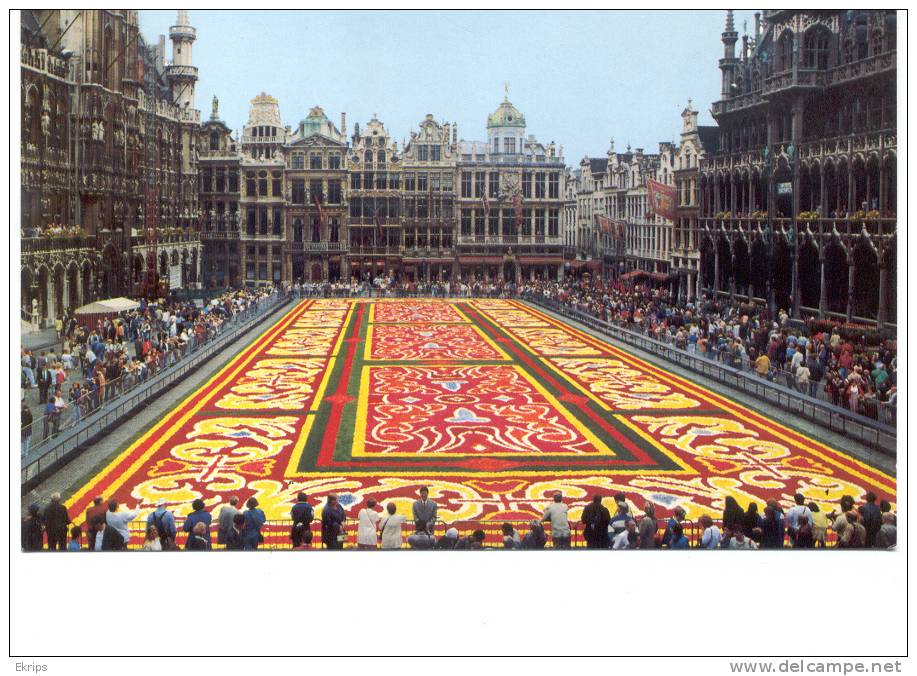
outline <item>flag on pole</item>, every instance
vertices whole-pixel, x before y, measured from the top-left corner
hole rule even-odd
[[[650,210],[654,213],[668,220],[675,220],[675,212],[676,194],[674,186],[670,186],[650,179],[646,179],[646,185],[648,192]]]

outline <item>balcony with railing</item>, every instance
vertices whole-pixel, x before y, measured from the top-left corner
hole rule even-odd
[[[309,252],[340,252],[348,250],[344,241],[311,241],[297,242],[295,241],[290,244],[289,249],[294,252],[298,251]]]
[[[63,79],[72,79],[68,61],[48,53],[49,50],[32,48],[22,44],[20,54],[20,61],[22,66],[34,69],[54,76]]]
[[[553,237],[542,235],[516,235],[507,234],[503,235],[459,235],[458,242],[461,245],[485,244],[486,245],[519,245],[523,246],[530,245],[559,245],[563,244],[563,238],[560,236]]]
[[[865,230],[871,237],[879,239],[889,237],[895,233],[897,228],[897,217],[873,217],[868,215],[855,214],[845,218],[826,218],[802,216],[795,218],[774,218],[773,223],[776,233],[791,232],[802,234],[810,232],[814,235],[831,235],[835,232],[842,237],[856,237]],[[748,232],[759,229],[763,232],[768,228],[768,217],[735,216],[724,214],[711,217],[700,217],[697,222],[701,229],[708,228],[713,234],[720,231],[731,232]]]
[[[27,236],[21,238],[21,251],[23,255],[34,254],[73,252],[81,250],[95,250],[96,236],[84,235],[77,236]]]
[[[454,249],[450,247],[405,247],[403,250],[403,258],[431,260],[444,259],[453,259],[455,255]]]

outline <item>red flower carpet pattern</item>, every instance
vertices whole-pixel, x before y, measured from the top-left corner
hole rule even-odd
[[[789,505],[797,492],[828,508],[846,493],[859,500],[869,489],[894,503],[895,479],[759,413],[643,361],[625,351],[520,303],[508,300],[392,300],[326,299],[301,302],[75,492],[68,503],[78,522],[95,495],[152,508],[162,498],[178,516],[188,514],[192,500],[202,498],[211,510],[235,497],[257,497],[269,520],[287,519],[297,493],[304,490],[317,507],[333,491],[349,510],[359,509],[368,498],[394,503],[406,515],[421,485],[427,485],[444,521],[520,519],[539,515],[556,490],[563,491],[575,519],[594,493],[625,492],[637,506],[652,500],[663,517],[680,504],[692,520],[704,513],[719,514],[728,495],[745,505],[773,498]]]

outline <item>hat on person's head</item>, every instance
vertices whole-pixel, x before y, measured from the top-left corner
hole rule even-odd
[[[459,537],[459,533],[457,529],[453,527],[452,527],[446,530],[445,537],[457,539]]]
[[[159,507],[165,506],[166,502],[164,498],[159,498],[156,502],[156,506]]]

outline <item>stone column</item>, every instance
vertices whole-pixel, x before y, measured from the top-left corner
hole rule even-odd
[[[819,304],[818,309],[820,318],[824,318],[827,308],[827,297],[825,281],[825,260],[823,252],[819,257],[820,279],[820,285]]]
[[[799,282],[799,234],[798,229],[794,223],[794,228],[796,231],[794,238],[794,247],[792,265],[792,293],[793,303],[792,318],[800,319],[801,292]]]
[[[880,260],[879,279],[879,297],[877,321],[878,327],[881,329],[887,321],[888,310],[887,303],[888,272],[884,260]]]
[[[846,312],[846,318],[848,322],[852,321],[855,276],[856,272],[856,267],[852,257],[852,251],[848,260],[848,296]]]
[[[714,270],[713,290],[714,300],[719,290],[720,264],[718,246],[714,242],[714,263],[715,261]]]

